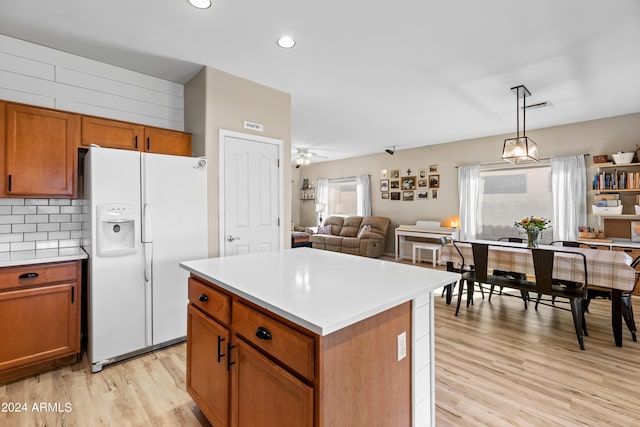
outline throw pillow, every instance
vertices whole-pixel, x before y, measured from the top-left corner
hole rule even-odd
[[[331,235],[331,225],[323,225],[325,226],[320,226],[318,232],[320,234]]]
[[[363,238],[365,234],[371,231],[371,227],[370,225],[366,225],[361,227],[358,233],[357,238]]]

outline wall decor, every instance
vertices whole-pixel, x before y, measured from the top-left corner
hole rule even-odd
[[[431,198],[433,199],[437,199],[438,197],[438,190],[434,190],[436,189],[432,190],[431,189],[432,193],[432,194]]]
[[[385,179],[388,178],[388,170],[386,169],[381,169],[380,176],[381,179]]]
[[[400,197],[401,193],[396,191],[397,192],[390,192],[390,199],[393,200],[400,200]]]
[[[438,165],[436,164],[434,165],[430,165],[429,168],[429,172],[432,173],[438,172]]]
[[[417,199],[420,200],[428,200],[429,198],[429,190],[418,190],[417,193]]]
[[[414,199],[414,191],[403,191],[402,193],[403,201],[413,201]]]
[[[439,179],[440,179],[439,175],[429,175],[429,188],[439,188]]]
[[[390,188],[393,189],[399,189],[400,187],[400,181],[398,180],[391,180],[390,183]]]
[[[428,173],[427,169],[419,169],[418,176],[419,179],[426,179],[427,177],[427,173]]]
[[[411,169],[407,169],[406,175],[411,175]]]
[[[396,170],[390,170],[389,175],[390,178],[393,179],[398,179],[400,176],[400,170],[398,169],[394,169]]]
[[[381,198],[383,199],[387,199],[391,198],[389,196],[389,192],[382,192],[381,194]]]
[[[428,188],[428,181],[425,177],[425,179],[418,179],[417,186],[417,188]]]
[[[414,176],[404,176],[406,177],[402,177],[401,182],[402,180],[402,190],[414,190],[416,187],[416,177]]]
[[[380,190],[381,192],[385,192],[389,191],[389,180],[387,179],[381,179],[380,182]]]

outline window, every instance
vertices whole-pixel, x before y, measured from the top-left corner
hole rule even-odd
[[[356,178],[343,178],[339,179],[330,179],[328,183],[328,188],[327,211],[328,215],[333,215],[350,216],[357,215],[357,203],[356,182]]]
[[[513,226],[514,222],[530,216],[544,217],[550,220],[553,216],[553,205],[551,185],[551,170],[550,165],[533,167],[480,171],[480,194],[478,203],[477,234],[478,239],[496,240],[502,237],[525,237],[521,230]],[[553,235],[551,228],[544,230],[539,241],[545,243],[551,242]]]

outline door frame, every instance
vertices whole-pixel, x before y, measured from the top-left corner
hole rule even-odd
[[[283,140],[266,137],[224,129],[220,129],[219,134],[219,194],[218,198],[219,212],[219,252],[220,256],[226,256],[225,241],[226,220],[224,198],[225,200],[225,155],[226,137],[231,137],[243,139],[259,143],[272,144],[278,146],[278,160],[279,164],[278,171],[278,190],[279,195],[278,208],[279,228],[278,239],[279,249],[284,249],[284,235],[283,231],[284,211],[284,170],[282,162],[284,151],[284,144]]]

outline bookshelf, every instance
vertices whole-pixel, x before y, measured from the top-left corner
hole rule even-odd
[[[610,195],[617,194],[623,209],[621,213],[596,213],[592,211],[592,215],[597,218],[598,226],[604,225],[604,229],[606,237],[630,238],[630,231],[631,221],[640,221],[640,215],[636,215],[634,205],[639,204],[640,192],[640,162],[625,164],[616,164],[612,162],[592,164],[591,168],[595,171],[592,175],[592,188],[591,192],[594,196],[594,204],[599,195]]]

